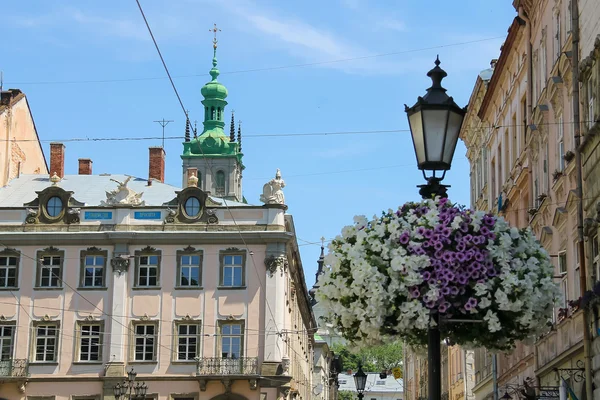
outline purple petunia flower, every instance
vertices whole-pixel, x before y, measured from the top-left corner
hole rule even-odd
[[[420,296],[420,292],[418,288],[416,287],[412,287],[414,288],[410,290],[410,294],[412,298],[418,298]]]
[[[428,239],[430,239],[433,235],[433,231],[428,229],[427,228],[424,232],[423,236]]]
[[[486,226],[482,226],[480,229],[480,233],[483,235],[487,235],[491,232],[490,231]]]
[[[441,289],[441,293],[444,295],[446,295],[450,294],[451,291],[449,287],[446,286]]]
[[[490,226],[490,227],[495,225],[495,221],[494,217],[488,215],[483,218],[483,223],[486,225]]]
[[[410,240],[410,236],[409,236],[408,232],[405,232],[399,237],[398,242],[404,245],[408,244]]]
[[[485,255],[480,251],[475,253],[475,260],[477,260],[479,262],[483,262],[485,259]]]
[[[462,252],[465,251],[466,247],[467,246],[463,243],[461,242],[456,245],[456,249],[458,252]],[[465,258],[463,254],[463,259]]]
[[[451,294],[455,296],[456,295],[459,293],[459,289],[457,287],[453,286],[454,287],[450,287]]]
[[[420,226],[419,226],[416,231],[417,234],[422,235],[423,235],[426,229],[424,227]]]
[[[428,271],[423,271],[422,274],[421,273],[423,279],[427,281],[428,280],[431,278],[431,273]]]

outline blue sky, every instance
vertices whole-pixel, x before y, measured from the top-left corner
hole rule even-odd
[[[373,215],[419,197],[415,186],[422,183],[408,131],[372,134],[307,136],[300,134],[330,132],[408,130],[404,104],[412,105],[431,83],[426,74],[438,54],[448,75],[443,84],[459,105],[467,105],[478,71],[488,68],[490,60],[496,57],[515,12],[508,0],[443,0],[331,0],[292,2],[269,0],[140,0],[186,108],[201,130],[201,86],[208,81],[212,55],[210,27],[216,22],[220,29],[218,55],[221,81],[229,88],[227,122],[232,108],[242,124],[245,169],[244,196],[256,205],[264,183],[280,168],[287,185],[284,190],[290,213],[294,215],[308,287],[313,284],[319,250],[319,237],[332,238],[358,214]],[[135,0],[80,1],[12,0],[3,3],[2,22],[11,40],[4,40],[0,64],[6,88],[21,88],[27,95],[47,155],[51,139],[160,137],[162,128],[153,120],[175,120],[166,127],[166,136],[183,136],[185,119],[145,27]],[[148,147],[160,145],[160,139],[136,141],[66,142],[66,173],[77,173],[77,158],[93,158],[93,173],[123,173],[146,178],[148,173]],[[463,144],[459,144],[447,181],[451,200],[469,204],[469,169]],[[181,140],[166,140],[166,183],[181,185]]]

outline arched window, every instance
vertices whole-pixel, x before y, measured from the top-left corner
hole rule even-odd
[[[215,115],[215,110],[214,106],[212,107],[211,108],[211,120],[215,120],[216,114]]]
[[[219,196],[225,196],[225,174],[222,170],[218,170],[216,174],[215,185],[216,183],[216,195]]]
[[[207,107],[205,107],[205,119],[208,119],[209,117],[209,108]]]
[[[218,110],[217,114],[217,118],[220,122],[221,119],[222,113],[221,107],[219,107]]]
[[[197,174],[198,181],[197,183],[197,187],[201,188],[202,186],[201,187],[202,179],[202,175],[200,171],[198,171]]]

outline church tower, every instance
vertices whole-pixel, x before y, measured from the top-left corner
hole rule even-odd
[[[204,113],[203,132],[191,140],[188,133],[183,144],[184,149],[181,157],[183,161],[183,187],[187,186],[189,168],[197,169],[198,187],[214,196],[240,202],[244,201],[242,194],[242,172],[244,168],[240,144],[241,138],[241,128],[238,132],[238,142],[233,134],[228,137],[224,131],[225,124],[224,119],[227,93],[227,88],[216,79],[220,73],[217,67],[217,43],[216,34],[217,30],[216,25],[212,31],[216,33],[213,42],[214,54],[212,62],[213,68],[209,71],[212,79],[202,87],[201,92],[203,96]],[[230,130],[234,131],[236,127],[232,125]]]

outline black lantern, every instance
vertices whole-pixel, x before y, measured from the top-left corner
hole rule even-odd
[[[113,388],[114,396],[116,400],[142,400],[146,398],[146,394],[148,388],[145,382],[135,382],[137,374],[132,367],[131,369],[127,374],[127,379],[122,383],[117,383]]]
[[[441,80],[448,75],[440,66],[439,56],[435,62],[435,67],[426,74],[432,79],[432,85],[423,97],[419,97],[416,103],[412,107],[404,106],[408,116],[411,133],[419,169],[423,171],[424,178],[428,181],[428,185],[420,186],[422,196],[429,198],[433,195],[439,195],[446,198],[446,186],[440,184],[444,177],[446,171],[450,169],[463,120],[467,110],[459,107],[452,98],[448,96],[445,89],[441,86]],[[436,176],[437,171],[441,171],[441,176]],[[426,171],[431,171],[431,175],[427,176]]]
[[[365,389],[367,378],[367,374],[365,374],[363,370],[361,365],[360,364],[357,373],[353,376],[354,378],[356,389],[358,393],[358,398],[361,399],[363,398],[363,394]]]

